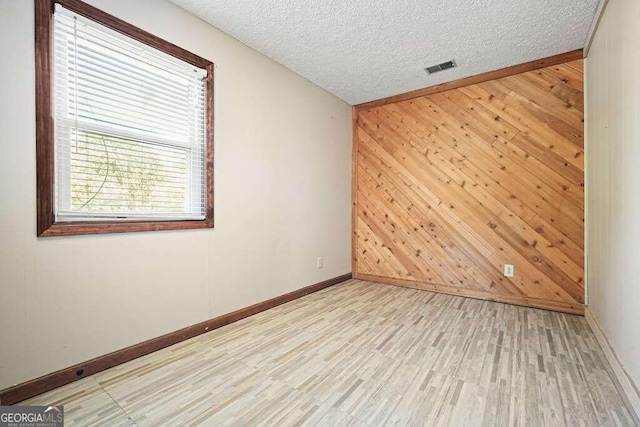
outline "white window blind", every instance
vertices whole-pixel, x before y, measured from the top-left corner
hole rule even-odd
[[[206,182],[206,124],[206,71],[84,18],[56,5],[54,16],[54,58],[56,222],[103,220],[201,220],[205,218]]]

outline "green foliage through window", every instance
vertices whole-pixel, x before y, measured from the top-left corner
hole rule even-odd
[[[135,141],[92,133],[79,132],[77,140],[72,136],[71,145],[71,202],[72,210],[80,211],[139,212],[181,212],[185,210],[188,173],[188,151],[184,149]]]

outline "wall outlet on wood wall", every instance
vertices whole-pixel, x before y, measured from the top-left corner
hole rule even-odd
[[[509,264],[505,264],[504,267],[504,276],[507,277],[514,277],[515,269],[514,270],[514,265]]]

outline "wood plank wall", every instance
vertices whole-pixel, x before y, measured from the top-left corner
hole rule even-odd
[[[353,270],[356,278],[579,314],[584,313],[584,220],[583,67],[582,59],[408,100],[379,106],[354,108],[354,248]],[[503,277],[503,267],[506,263],[515,265],[515,277]]]

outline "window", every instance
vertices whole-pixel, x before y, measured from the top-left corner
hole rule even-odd
[[[203,59],[77,0],[36,0],[36,89],[38,192],[38,235],[61,235],[213,227],[212,115],[213,64]]]

